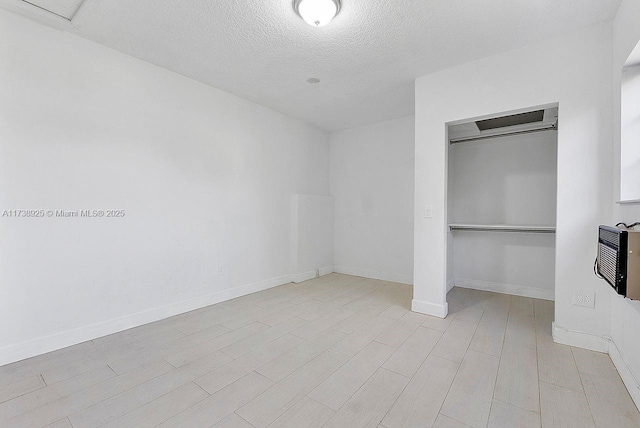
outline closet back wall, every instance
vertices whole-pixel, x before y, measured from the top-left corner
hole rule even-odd
[[[557,131],[547,131],[515,136],[511,136],[451,145],[449,151],[449,223],[554,226],[556,222],[557,156]],[[454,282],[459,286],[485,289],[554,300],[555,253],[555,234],[454,231],[452,259]]]
[[[291,280],[291,194],[298,193],[328,195],[328,134],[291,118],[72,35],[55,30],[0,10],[0,209],[123,209],[125,218],[0,218],[0,365],[13,361]]]

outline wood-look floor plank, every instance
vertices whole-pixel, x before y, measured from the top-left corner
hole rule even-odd
[[[442,318],[431,316],[426,315],[424,320],[421,326],[445,332],[455,317],[453,315],[449,315],[445,318]]]
[[[307,323],[307,321],[294,317],[268,328],[262,331],[258,334],[236,342],[221,349],[221,352],[234,358],[238,358],[257,350],[269,343],[287,334],[296,329],[301,327]]]
[[[304,339],[294,336],[288,334],[279,338],[274,341],[267,344],[253,352],[221,366],[200,377],[194,382],[211,394],[216,392],[241,378],[277,357],[305,342]]]
[[[539,380],[545,382],[571,389],[582,390],[583,387],[573,355],[570,347],[552,342],[539,341],[537,348],[539,376]]]
[[[340,367],[350,359],[346,355],[333,351],[326,351],[245,405],[236,411],[239,415],[254,426],[259,428],[268,426],[281,416],[285,411],[312,390]]]
[[[140,407],[190,382],[222,365],[229,363],[232,359],[221,353],[199,360],[154,378],[138,385],[108,399],[100,402],[70,416],[70,420],[74,428],[83,428],[98,427],[106,424]]]
[[[321,403],[334,410],[338,410],[367,380],[391,355],[396,350],[393,347],[376,342],[372,342],[323,382],[310,393],[309,397]]]
[[[275,358],[267,363],[256,369],[257,372],[276,382],[280,381],[324,352],[341,340],[345,338],[346,334],[330,329],[305,342],[304,346],[299,346]]]
[[[587,373],[581,373],[584,389],[595,423],[597,427],[618,427],[623,428],[640,427],[640,415],[628,392],[617,373],[609,377],[604,377]]]
[[[457,373],[460,364],[437,356],[430,355],[412,378],[397,400],[382,421],[383,425],[388,428],[420,428],[432,425],[438,416],[441,407]]]
[[[411,312],[412,288],[406,285],[333,273],[301,284],[287,284],[25,360],[0,368],[0,426],[65,428],[133,426],[255,428],[344,426],[389,428],[458,427],[639,427],[640,416],[608,355],[555,344],[550,333],[555,311],[553,302],[454,287],[447,296],[451,313],[445,320]]]
[[[215,428],[254,428],[254,427],[235,413],[233,413],[228,416],[213,426]]]
[[[473,427],[485,427],[488,422],[495,384],[498,370],[499,358],[469,350],[463,360],[440,412],[444,415]]]
[[[446,416],[442,414],[440,414],[432,428],[470,428],[469,426],[452,418]]]
[[[398,348],[403,344],[424,321],[425,315],[412,312],[407,312],[406,314],[393,324],[384,332],[375,339],[377,341],[384,344]]]
[[[174,340],[168,341],[158,341],[157,346],[145,348],[136,353],[130,353],[122,358],[113,359],[109,361],[109,366],[118,374],[122,374],[142,366],[151,362],[160,360],[165,356],[189,348],[198,344],[212,340],[231,331],[221,326],[217,325],[210,328],[202,330],[191,335],[182,335]]]
[[[298,402],[269,426],[269,428],[318,428],[323,427],[326,423],[335,413],[335,411],[314,400],[308,398],[304,398]]]
[[[518,296],[511,296],[510,314],[519,314],[529,316],[534,316],[534,299],[526,297]]]
[[[75,393],[82,390],[96,385],[100,385],[102,382],[115,377],[115,373],[109,368],[105,366],[90,372],[86,373],[13,399],[4,403],[0,404],[0,421],[6,420],[45,405],[62,398],[71,396]],[[168,364],[161,362],[168,371],[172,368]]]
[[[413,376],[434,347],[442,335],[442,332],[424,327],[419,327],[393,354],[384,364],[383,368],[405,376],[409,378]]]
[[[435,355],[458,362],[462,361],[477,328],[477,324],[454,319],[449,327],[438,342],[432,352]]]
[[[577,348],[572,348],[572,352],[574,356],[575,362],[579,372],[586,373],[606,378],[618,378],[619,375],[611,359],[608,354]]]
[[[505,343],[510,343],[516,345],[530,348],[535,350],[537,342],[536,343],[535,325],[534,316],[523,313],[519,313],[510,313],[505,333]]]
[[[501,356],[507,322],[506,319],[489,317],[485,317],[483,316],[477,328],[470,344],[469,349],[479,352],[500,357]]]
[[[291,332],[293,335],[307,339],[311,338],[326,330],[341,321],[355,314],[357,311],[343,308],[338,308],[331,311],[313,321],[307,323]]]
[[[164,422],[174,416],[186,410],[198,402],[209,396],[206,392],[193,383],[188,383],[178,388],[174,389],[168,393],[124,415],[105,425],[104,428],[152,428]]]
[[[272,386],[274,383],[263,376],[253,372],[205,399],[199,402],[168,420],[157,426],[160,428],[169,428],[182,427],[187,428],[210,427],[221,421],[242,406]]]
[[[497,400],[493,400],[489,419],[488,428],[541,428],[541,423],[539,413],[526,410],[520,408]]]
[[[174,370],[172,366],[161,360],[133,371],[124,376],[115,377],[90,387],[63,397],[9,419],[3,422],[7,426],[14,428],[41,426],[45,426],[70,415],[75,414],[101,402],[131,389],[150,380]]]
[[[45,428],[73,428],[68,419],[66,418],[63,419],[52,424],[46,426]]]
[[[207,355],[212,354],[229,345],[261,332],[270,327],[265,324],[256,322],[240,328],[218,336],[214,338],[183,349],[169,355],[165,355],[164,359],[176,367],[180,367]]]
[[[0,403],[2,403],[29,393],[30,392],[46,387],[46,385],[41,375],[35,375],[14,383],[2,386],[0,386]]]
[[[483,318],[487,318],[487,317],[500,319],[503,320],[507,320],[510,308],[511,296],[506,294],[493,294],[488,297],[484,314],[483,313]]]
[[[394,320],[386,317],[376,316],[372,320],[344,338],[333,347],[332,349],[343,353],[350,356],[356,355],[359,352],[377,337],[389,328],[394,322]]]
[[[381,368],[348,400],[324,426],[327,428],[337,428],[350,427],[355,428],[374,427],[378,425],[388,410],[409,381],[409,379],[403,376]]]
[[[540,382],[541,418],[543,428],[589,428],[595,426],[584,392],[573,390],[550,384],[544,382]]]
[[[516,345],[509,343],[505,343],[500,361],[499,369],[495,387],[494,398],[500,401],[528,410],[535,412],[539,412],[539,397],[538,380],[537,359],[536,350]]]

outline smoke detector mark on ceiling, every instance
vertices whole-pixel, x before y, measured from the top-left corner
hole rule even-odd
[[[71,21],[80,8],[84,0],[22,0],[23,2],[58,16],[67,20]]]
[[[310,78],[306,81],[311,84],[316,84],[320,82],[320,79],[316,78]]]

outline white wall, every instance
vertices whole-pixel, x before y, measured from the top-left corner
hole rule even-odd
[[[330,133],[330,160],[331,192],[335,202],[335,230],[334,259],[337,272],[412,284],[413,260],[413,232],[410,228],[413,220],[414,162],[414,116]]]
[[[603,337],[610,333],[610,308],[611,290],[593,275],[592,266],[596,251],[597,225],[609,221],[611,214],[612,167],[611,82],[611,24],[603,24],[568,35],[422,77],[416,80],[416,152],[414,310],[441,316],[446,315],[447,232],[446,223],[447,154],[445,137],[446,123],[531,107],[559,103],[557,219],[555,293],[557,331],[580,332],[562,340],[585,346],[602,349],[606,346]],[[596,292],[596,304],[594,309],[572,306],[572,295],[577,288]],[[434,218],[424,218],[424,206],[433,206]]]
[[[292,263],[293,281],[297,283],[314,278],[318,275],[325,275],[334,271],[333,265],[334,241],[334,223],[333,200],[332,196],[307,195],[297,194],[292,196],[292,207],[293,211],[292,224],[292,251],[293,259]]]
[[[621,167],[620,175],[621,179],[620,192],[620,199],[625,200],[640,200],[640,65],[626,66],[622,72],[622,80],[621,121],[621,144],[620,148],[621,152]]]
[[[450,201],[448,215],[449,223],[484,224],[537,225],[555,226],[556,220],[557,156],[557,134],[554,130],[536,133],[490,139],[450,145],[448,156],[448,197]],[[451,262],[453,267],[449,284],[453,282],[458,286],[469,287],[553,300],[554,296],[555,256],[555,234],[453,231],[451,243],[453,250]]]
[[[613,203],[620,198],[620,152],[621,130],[621,101],[620,97],[621,79],[621,70],[627,58],[640,39],[640,0],[623,0],[613,24],[613,93],[614,105],[613,114],[615,153],[613,164],[615,171],[614,175],[613,192],[614,197],[609,202],[609,206],[613,206],[613,214],[607,224],[615,224],[619,222],[631,223],[640,220],[640,204],[630,205],[620,205]],[[640,407],[640,342],[637,337],[640,329],[640,302],[628,300],[614,294],[611,300],[611,334],[612,342],[609,352],[620,372],[636,404]]]
[[[291,195],[295,193],[328,194],[328,134],[303,123],[196,82],[68,34],[35,23],[0,10],[0,209],[124,209],[125,218],[0,218],[0,364],[33,355],[291,280]]]

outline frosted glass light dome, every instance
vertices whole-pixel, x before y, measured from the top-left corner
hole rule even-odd
[[[340,9],[340,0],[296,0],[294,6],[299,15],[310,25],[317,27],[321,27],[327,24],[336,16]]]

